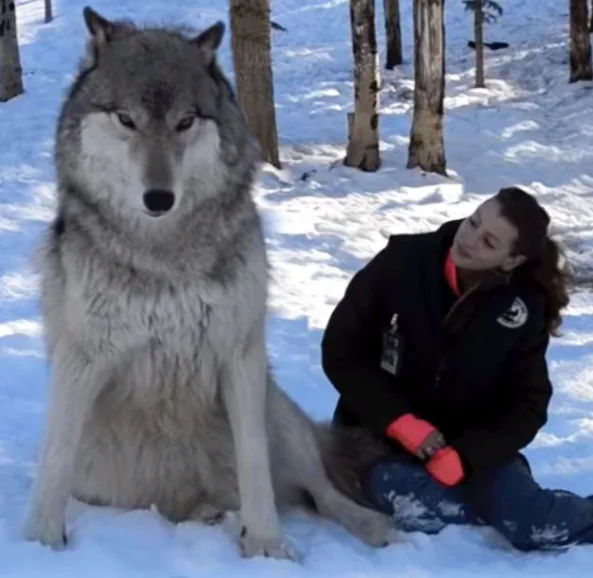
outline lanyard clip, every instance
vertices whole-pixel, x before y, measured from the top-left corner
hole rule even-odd
[[[391,326],[392,330],[396,330],[398,325],[398,315],[399,314],[395,313],[392,315],[391,322]]]

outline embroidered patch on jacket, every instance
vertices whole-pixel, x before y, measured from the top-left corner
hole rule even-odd
[[[528,316],[528,310],[526,304],[520,297],[516,297],[513,302],[510,308],[501,315],[497,320],[502,325],[508,328],[518,328],[526,323]]]

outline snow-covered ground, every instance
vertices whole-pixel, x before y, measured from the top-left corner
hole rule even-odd
[[[568,85],[567,3],[556,0],[504,0],[504,17],[486,29],[486,40],[509,41],[511,48],[487,55],[487,90],[473,90],[473,53],[465,45],[471,37],[471,18],[458,0],[447,0],[447,86],[445,136],[448,163],[454,177],[449,180],[405,169],[412,101],[411,2],[401,2],[406,64],[383,77],[381,131],[382,170],[371,175],[342,167],[346,138],[346,116],[353,99],[348,0],[273,0],[273,18],[289,30],[273,34],[273,52],[278,124],[284,172],[265,169],[258,198],[265,221],[273,273],[269,345],[281,384],[316,418],[328,417],[336,397],[319,368],[319,341],[325,322],[351,275],[384,244],[387,233],[428,230],[447,219],[461,217],[504,184],[529,185],[553,215],[556,232],[565,239],[582,280],[591,281],[593,240],[593,85]],[[43,0],[19,0],[17,8],[26,94],[0,107],[0,132],[5,135],[0,155],[0,531],[0,577],[176,578],[250,576],[435,578],[547,576],[560,572],[564,578],[590,576],[593,566],[593,547],[578,547],[560,555],[524,554],[500,550],[472,528],[450,527],[437,537],[413,535],[410,543],[372,551],[332,524],[318,521],[297,512],[283,520],[285,530],[303,556],[303,564],[240,558],[228,526],[170,525],[150,511],[128,513],[73,505],[71,519],[77,538],[69,551],[58,553],[22,541],[19,532],[30,489],[41,433],[47,382],[35,283],[26,262],[51,211],[53,200],[52,138],[60,101],[74,71],[86,37],[80,0],[54,0],[55,21],[43,24]],[[554,341],[548,354],[556,392],[549,422],[527,452],[542,484],[593,494],[593,298],[585,291],[577,292],[567,313],[563,337]],[[128,3],[96,0],[92,6],[107,16],[182,22],[201,27],[227,16],[227,0]],[[382,2],[377,2],[377,32],[383,60]],[[226,71],[233,74],[227,35],[221,55]]]

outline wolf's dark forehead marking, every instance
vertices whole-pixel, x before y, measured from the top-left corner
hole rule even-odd
[[[171,84],[161,83],[157,85],[153,84],[148,86],[146,91],[144,91],[141,99],[141,103],[148,113],[154,118],[163,119],[171,109],[174,103],[175,96],[175,89]]]

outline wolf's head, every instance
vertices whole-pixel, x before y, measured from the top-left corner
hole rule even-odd
[[[224,202],[223,197],[237,191],[236,185],[250,183],[254,173],[258,152],[230,85],[217,65],[216,54],[224,33],[224,25],[220,21],[193,38],[166,28],[140,28],[130,23],[109,21],[88,7],[83,12],[90,35],[86,57],[68,94],[59,119],[56,143],[57,170],[62,191],[73,190],[108,219],[124,219],[128,226],[143,228],[178,223],[176,216],[190,214],[213,201]]]

